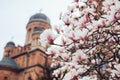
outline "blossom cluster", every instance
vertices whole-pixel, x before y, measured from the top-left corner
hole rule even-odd
[[[55,28],[46,30],[41,34],[40,38],[41,44],[43,47],[47,47],[47,49],[46,53],[51,55],[53,58],[53,63],[51,64],[51,68],[55,69],[52,74],[55,80],[59,79],[62,80],[86,80],[111,79],[109,80],[120,78],[120,53],[119,55],[120,47],[120,1],[118,0],[73,0],[73,2],[69,5],[68,6],[67,11],[63,14],[61,16],[62,24],[58,26],[54,26],[54,27]],[[110,73],[106,76],[104,76],[105,73]]]

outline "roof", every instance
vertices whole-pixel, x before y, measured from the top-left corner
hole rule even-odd
[[[44,22],[48,24],[50,24],[50,20],[45,14],[41,13],[37,13],[33,15],[30,17],[30,18],[28,23],[36,21]]]
[[[19,69],[19,67],[15,61],[13,59],[9,58],[3,58],[0,62],[0,67],[3,67],[11,69]]]
[[[5,47],[15,47],[15,43],[11,41],[7,43]]]

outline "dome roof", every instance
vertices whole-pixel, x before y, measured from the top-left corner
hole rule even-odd
[[[5,47],[15,47],[15,43],[11,41],[7,43]]]
[[[12,69],[19,69],[19,67],[13,59],[9,58],[3,58],[0,62],[0,67],[4,67]]]
[[[41,13],[37,13],[32,16],[30,18],[28,23],[35,21],[45,22],[49,24],[50,24],[50,20],[45,14]]]
[[[33,30],[33,34],[39,34],[43,32],[44,30],[44,28],[40,27],[38,27]]]

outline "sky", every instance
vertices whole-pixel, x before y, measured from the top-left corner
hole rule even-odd
[[[39,10],[43,10],[41,12],[45,14],[49,17],[51,21],[51,25],[53,26],[57,24],[59,21],[59,17],[60,13],[65,11],[67,8],[67,6],[70,2],[70,0],[0,0],[0,11],[1,9],[0,14],[0,60],[2,59],[4,50],[4,46],[5,46],[7,42],[11,41],[15,42],[16,46],[18,45],[22,45],[23,46],[25,42],[26,32],[26,25],[30,17],[35,14],[39,12],[41,11]]]

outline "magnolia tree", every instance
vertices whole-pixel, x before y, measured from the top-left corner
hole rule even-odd
[[[47,47],[46,53],[51,55],[53,59],[53,63],[51,65],[52,70],[53,68],[53,72],[52,74],[53,80],[116,80],[120,79],[120,1],[118,0],[73,0],[71,4],[68,7],[66,12],[65,13],[61,15],[61,21],[62,21],[61,25],[55,27],[51,29],[46,30],[42,33],[40,37],[41,39],[41,44],[43,47]]]

